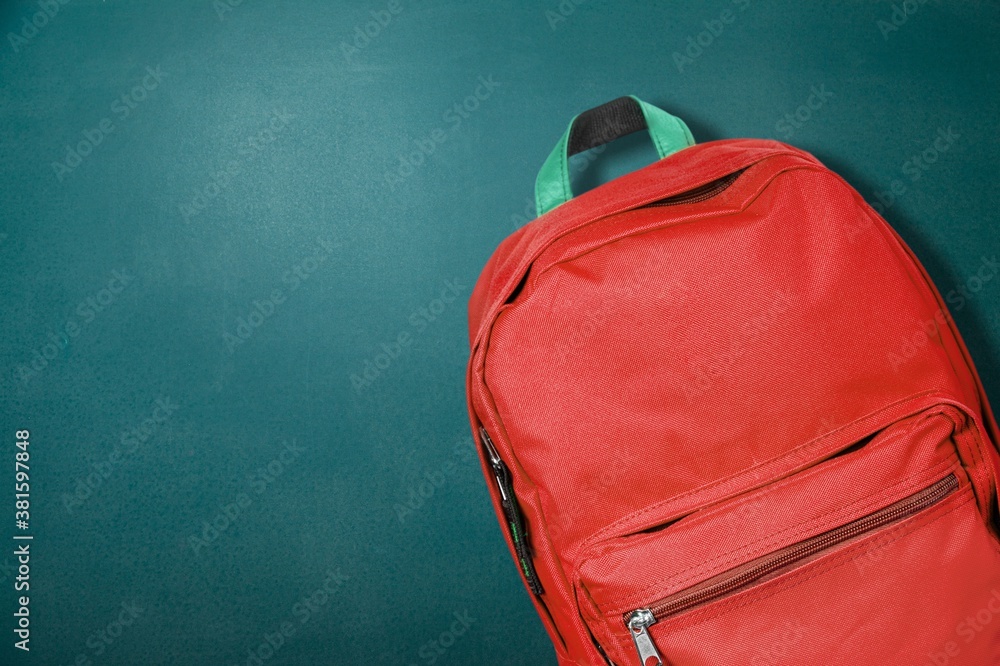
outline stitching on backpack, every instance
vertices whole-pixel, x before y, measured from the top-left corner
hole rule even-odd
[[[857,558],[848,556],[858,552],[864,552],[863,544],[867,546],[867,539],[847,549],[835,556],[831,562],[813,572],[804,571],[791,576],[781,583],[789,583],[796,581],[791,585],[776,584],[774,589],[763,595],[728,603],[724,599],[710,605],[717,607],[691,611],[686,620],[698,619],[693,622],[677,622],[679,630],[688,629],[736,610],[770,598],[782,592],[796,588],[818,577],[848,564]],[[886,531],[900,531],[895,537],[889,540],[880,541],[879,548],[886,548],[892,544],[948,516],[974,500],[973,494],[966,489],[967,496],[946,511],[928,521],[910,525],[904,524]],[[773,581],[766,581],[760,585],[766,585]],[[807,577],[799,579],[809,573]],[[718,608],[723,605],[727,607]],[[808,562],[805,567],[809,567]]]
[[[866,496],[842,507],[837,508],[814,518],[793,525],[749,544],[736,553],[723,554],[705,562],[686,568],[670,576],[659,579],[642,590],[630,595],[629,598],[640,597],[648,593],[653,589],[662,586],[664,582],[669,581],[675,586],[682,585],[702,575],[714,565],[728,567],[746,557],[748,551],[761,546],[769,547],[773,543],[781,543],[783,537],[795,539],[808,533],[812,527],[830,517],[870,500],[872,496]],[[914,480],[924,475],[932,475],[938,473],[939,468],[957,468],[957,460],[946,460],[920,475],[913,475],[889,488],[893,491],[905,486],[922,487],[924,482],[915,482]],[[623,604],[619,603],[612,605],[601,606],[602,610],[614,609]],[[676,577],[687,572],[693,572],[681,578]]]
[[[654,512],[669,504],[686,498],[692,495],[710,490],[718,486],[732,481],[749,472],[763,468],[806,448],[832,436],[862,421],[872,418],[897,406],[924,397],[940,393],[946,395],[938,389],[928,389],[900,399],[883,407],[863,416],[832,431],[792,449],[776,457],[752,467],[747,468],[729,476],[661,501],[629,514],[602,528],[583,541],[580,548],[581,552],[627,523]]]
[[[521,270],[513,271],[507,282],[500,290],[501,294],[486,311],[476,338],[477,345],[484,328],[488,329],[492,324],[485,320],[495,318],[496,301],[507,296],[537,256],[549,245],[563,236],[590,224],[622,211],[611,211],[595,218],[582,218],[576,225],[555,233],[540,234],[531,240],[523,255],[531,259],[522,259],[517,265]],[[813,160],[815,159],[801,151],[786,148],[784,150],[770,148],[768,153],[748,164],[740,156],[736,156],[723,163],[714,171],[719,174],[712,179],[721,177],[732,171],[733,167],[738,165],[751,166],[772,158],[787,156],[808,160],[807,166],[819,169],[824,168]],[[645,203],[641,200],[632,207],[641,207]],[[655,195],[650,195],[649,201],[656,201]],[[495,289],[492,282],[489,290]]]
[[[569,159],[568,154],[565,159],[560,159],[561,175],[560,183],[563,193],[564,204],[572,198],[571,185],[569,181],[568,165]],[[569,132],[568,131],[560,142],[559,148],[561,156],[566,154]]]
[[[679,618],[673,631],[683,631],[748,606],[801,586],[818,577],[847,565],[857,559],[865,550],[861,545],[866,545],[869,539],[865,540],[851,546],[833,556],[824,566],[814,571],[808,570],[812,563],[806,563],[803,571],[791,574],[788,578],[774,585],[774,589],[764,594],[735,602],[731,598],[709,603],[708,607],[684,613],[683,621]],[[914,533],[933,524],[974,501],[973,494],[966,489],[966,497],[944,512],[928,521],[909,525],[905,523],[894,528],[888,528],[886,532],[898,531],[898,535],[887,541],[880,541],[879,548],[886,548]],[[780,580],[773,579],[760,584],[762,586]],[[881,534],[885,536],[885,532],[875,532],[872,537]],[[753,588],[743,591],[751,592]]]
[[[857,499],[851,503],[810,519],[800,522],[746,545],[737,553],[725,553],[705,562],[693,565],[674,574],[660,579],[634,594],[629,595],[629,598],[642,597],[668,580],[672,583],[671,587],[684,584],[701,576],[715,566],[729,567],[747,557],[747,552],[755,548],[777,546],[785,538],[795,539],[809,533],[811,528],[831,517],[849,510],[872,499],[871,495]],[[923,487],[924,482],[913,482],[919,475],[913,475],[891,487],[887,490],[896,490],[903,486]],[[937,474],[940,468],[958,469],[957,460],[947,460],[942,463],[934,466],[926,475]],[[601,610],[611,609],[624,604],[620,602],[613,605],[605,606]],[[687,572],[692,573],[681,578],[676,577]]]

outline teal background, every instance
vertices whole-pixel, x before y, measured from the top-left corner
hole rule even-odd
[[[34,2],[4,2],[0,13],[0,275],[2,281],[0,438],[3,536],[13,535],[14,432],[31,430],[31,653],[13,650],[13,541],[0,549],[0,664],[253,664],[247,653],[273,638],[265,664],[555,664],[553,652],[504,547],[473,452],[464,403],[467,299],[476,276],[495,246],[529,216],[534,174],[574,113],[631,92],[684,118],[699,141],[736,137],[775,137],[809,150],[845,176],[870,202],[899,185],[885,216],[914,248],[943,292],[964,285],[1000,247],[996,179],[1000,9],[992,2],[906,2],[912,12],[890,32],[894,5],[887,2],[562,2],[482,3],[399,0],[388,24],[348,57],[342,49],[388,2],[175,2],[70,0],[30,38],[10,40],[40,7]],[[1000,278],[983,283],[954,314],[991,395],[1000,395]],[[576,187],[583,190],[653,160],[652,146],[638,134],[576,162]],[[915,181],[903,166],[950,126],[960,137]],[[53,165],[106,118],[114,126],[61,180]],[[809,100],[812,86],[833,93],[796,128],[781,122]],[[452,108],[476,92],[480,77],[499,84],[463,115]],[[399,162],[422,145],[435,147],[411,172]],[[115,270],[131,280],[119,293],[103,292]],[[689,62],[675,60],[701,32],[704,45]],[[133,96],[151,66],[164,74]],[[142,609],[120,618],[123,603]],[[285,621],[295,633],[275,639]]]

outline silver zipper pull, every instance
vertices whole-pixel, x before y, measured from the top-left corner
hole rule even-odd
[[[494,466],[500,463],[501,459],[488,433],[484,427],[480,427],[480,432],[481,438],[487,450],[491,462]]]
[[[509,501],[502,479],[502,467],[503,463],[501,458],[485,428],[480,426],[480,435],[488,454],[500,494],[502,499],[505,503]]]
[[[633,612],[629,617],[627,625],[636,647],[642,666],[664,666],[664,662],[655,645],[648,631],[648,627],[657,622],[654,614],[648,609],[640,609]]]

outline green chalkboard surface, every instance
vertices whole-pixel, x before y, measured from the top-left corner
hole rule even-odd
[[[0,4],[0,489],[0,664],[69,665],[555,664],[553,652],[503,543],[478,465],[465,411],[466,303],[478,272],[499,242],[531,217],[534,174],[574,114],[624,94],[635,94],[685,119],[698,142],[733,137],[772,137],[807,149],[839,172],[879,208],[923,260],[940,289],[964,295],[953,311],[990,394],[1000,400],[1000,234],[996,174],[1000,153],[1000,9],[995,2],[829,2],[730,0],[667,2],[552,0],[531,2],[175,0],[13,0]],[[648,139],[637,133],[575,163],[575,189],[582,191],[656,159]]]

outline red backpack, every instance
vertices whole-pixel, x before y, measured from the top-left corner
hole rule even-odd
[[[681,120],[629,96],[577,116],[539,173],[536,191],[538,218],[505,240],[487,263],[470,300],[471,352],[467,379],[469,410],[499,520],[561,664],[643,666],[817,664],[950,666],[1000,664],[1000,548],[997,537],[998,431],[977,373],[941,296],[904,242],[847,183],[805,152],[771,140],[725,140],[696,145]],[[648,129],[662,160],[573,199],[567,157],[641,128]]]

